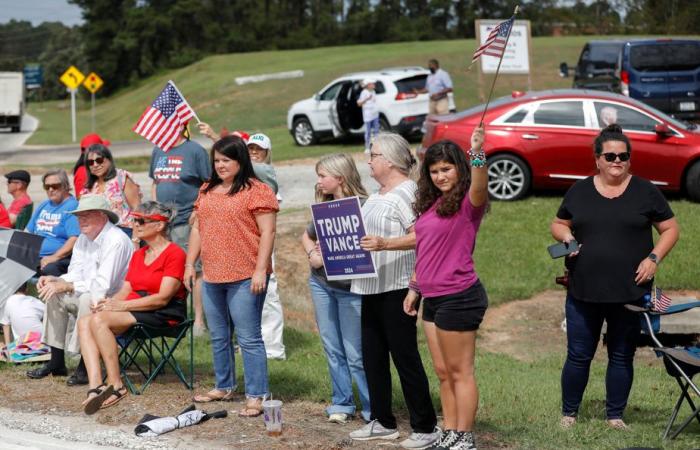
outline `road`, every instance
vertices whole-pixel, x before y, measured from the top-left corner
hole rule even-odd
[[[4,129],[0,129],[0,154],[10,151],[18,150],[26,141],[36,129],[38,124],[38,120],[32,116],[27,114],[23,117],[22,124],[22,130],[18,133],[12,133],[9,128]]]

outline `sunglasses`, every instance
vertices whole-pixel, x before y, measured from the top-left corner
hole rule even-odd
[[[611,152],[607,152],[609,153],[603,153],[601,154],[607,162],[614,162],[618,157],[621,162],[625,162],[629,160],[631,156],[632,155],[628,152],[618,153]]]
[[[146,224],[157,222],[157,221],[145,219],[143,218],[135,218],[134,221],[137,224],[142,226]]]
[[[52,190],[61,190],[63,186],[59,183],[55,184],[44,184],[43,188],[47,191],[54,189]]]
[[[100,165],[105,161],[105,157],[98,157],[94,159],[87,159],[87,165],[90,167],[94,165]]]

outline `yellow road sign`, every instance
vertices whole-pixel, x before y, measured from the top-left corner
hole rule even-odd
[[[96,92],[102,87],[104,83],[102,79],[95,73],[91,72],[85,79],[83,86],[90,92],[94,94]]]
[[[60,78],[60,81],[70,89],[77,89],[83,81],[85,77],[76,67],[71,65],[63,74]]]

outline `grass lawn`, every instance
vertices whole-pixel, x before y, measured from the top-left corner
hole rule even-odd
[[[479,86],[476,68],[466,73],[475,44],[475,40],[451,40],[334,47],[305,50],[275,51],[210,56],[190,66],[145,79],[107,99],[98,98],[96,112],[96,130],[113,141],[140,139],[131,130],[145,108],[155,97],[168,79],[173,79],[202,120],[211,123],[215,129],[225,126],[231,129],[260,130],[269,134],[273,142],[274,159],[280,160],[312,156],[339,150],[337,145],[323,145],[302,149],[295,146],[286,128],[286,112],[293,102],[309,97],[336,77],[349,72],[396,66],[426,65],[429,58],[436,57],[452,76],[455,86],[455,100],[459,110],[478,103],[490,84],[490,74]],[[571,86],[571,80],[558,77],[558,66],[561,61],[576,62],[583,44],[592,37],[559,37],[555,38],[534,38],[532,42],[532,89],[540,89]],[[28,144],[70,144],[70,102],[67,96],[65,100],[30,104],[28,111],[40,120],[39,130],[30,138]],[[294,70],[304,70],[305,77],[288,80],[275,80],[238,86],[233,79],[238,76]],[[507,95],[513,90],[527,90],[527,76],[502,76],[497,83],[495,95]],[[90,101],[85,97],[78,103],[78,136],[90,131]]]

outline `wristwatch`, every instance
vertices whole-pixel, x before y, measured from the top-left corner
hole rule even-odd
[[[649,254],[647,258],[651,260],[653,263],[658,264],[658,258],[656,254],[652,252],[652,253]]]

